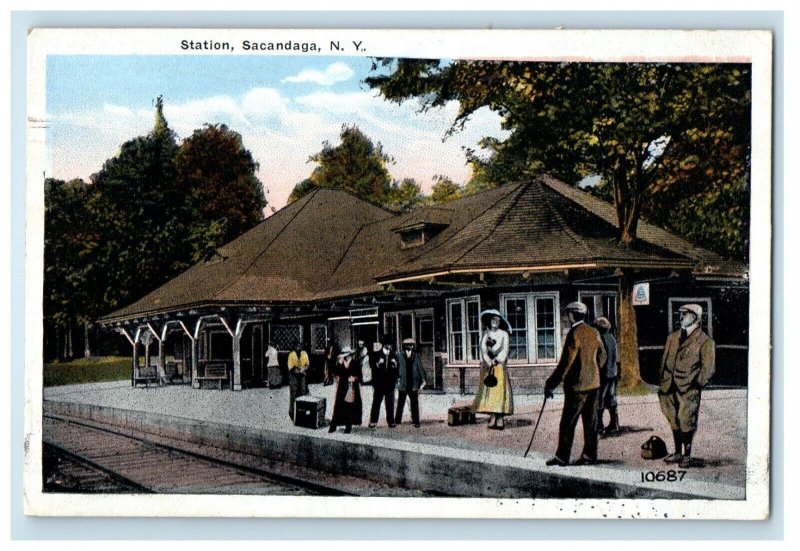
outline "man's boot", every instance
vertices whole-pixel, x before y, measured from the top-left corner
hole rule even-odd
[[[603,418],[605,409],[601,407],[598,411],[597,422],[596,426],[597,428],[597,433],[602,436],[606,430],[603,423]]]
[[[689,431],[682,434],[683,445],[684,449],[684,454],[679,464],[680,468],[698,467],[703,465],[703,461],[691,457],[692,449],[692,442],[694,434],[694,431]]]
[[[664,460],[667,463],[679,463],[684,458],[681,452],[682,448],[683,442],[682,434],[680,430],[673,430],[673,436],[674,446],[675,452],[665,457]]]
[[[619,419],[617,406],[613,406],[609,408],[611,418],[609,426],[605,430],[606,433],[618,434],[620,431]]]

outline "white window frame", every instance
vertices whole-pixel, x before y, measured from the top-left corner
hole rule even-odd
[[[511,299],[517,299],[524,298],[526,306],[526,341],[528,356],[524,359],[509,359],[508,364],[513,365],[553,365],[557,362],[561,352],[561,314],[559,293],[555,291],[544,291],[540,292],[518,293],[505,293],[500,295],[500,311],[507,319],[506,300]],[[548,298],[553,300],[554,312],[554,330],[555,358],[538,359],[538,331],[535,306],[536,299]]]
[[[328,331],[327,324],[323,323],[312,323],[310,326],[310,348],[312,353],[317,353],[317,354],[326,352],[325,348],[321,349],[314,348],[316,344],[315,339],[316,335],[315,332],[321,329],[323,331],[325,339],[325,343],[329,342],[328,341]]]
[[[448,353],[448,363],[459,365],[475,365],[480,363],[480,347],[477,358],[472,358],[471,349],[469,342],[468,319],[467,303],[477,302],[479,317],[481,309],[479,295],[454,298],[446,299],[446,322]],[[462,335],[463,359],[457,361],[454,357],[454,345],[451,321],[451,304],[460,304],[462,312],[462,318],[460,335]],[[479,321],[479,342],[481,337],[480,328],[480,318]]]
[[[707,333],[709,337],[713,339],[713,300],[709,297],[668,297],[668,317],[667,321],[668,327],[668,334],[674,333],[675,329],[673,325],[673,303],[677,302],[682,304],[699,303],[704,307],[708,322]],[[702,330],[702,319],[700,327]]]
[[[269,323],[269,340],[272,341],[273,339],[273,327],[297,327],[299,330],[299,337],[296,337],[303,343],[303,324],[283,323],[274,323],[276,324]],[[279,352],[290,352],[292,349],[281,349],[278,347]]]

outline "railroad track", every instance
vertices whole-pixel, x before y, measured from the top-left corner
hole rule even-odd
[[[210,494],[302,495],[355,495],[341,489],[316,482],[262,469],[247,467],[173,447],[162,442],[156,442],[145,437],[120,432],[111,428],[55,415],[45,415],[43,421],[43,443],[61,457],[66,458],[72,469],[70,476],[77,480],[76,488],[91,488],[93,483],[81,482],[79,477],[84,476],[91,480],[104,477],[118,486],[118,491],[153,493]]]

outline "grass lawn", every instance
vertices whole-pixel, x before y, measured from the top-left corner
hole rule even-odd
[[[82,358],[69,362],[45,364],[44,369],[44,387],[97,382],[115,381],[130,379],[131,359],[127,357],[100,357]]]

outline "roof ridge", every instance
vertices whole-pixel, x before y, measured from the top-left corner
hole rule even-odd
[[[316,188],[314,192],[320,191],[321,190],[335,192],[342,192],[349,195],[355,199],[361,201],[395,216],[399,216],[397,213],[392,211],[386,207],[377,202],[367,199],[360,197],[353,192],[344,188],[322,187],[315,186]]]
[[[554,207],[549,200],[542,201],[549,212],[550,212],[557,218],[565,234],[571,238],[575,243],[582,247],[587,254],[591,254],[591,250],[588,246],[571,227],[559,210]],[[581,205],[577,205],[583,210],[586,211]],[[542,181],[536,181],[541,185]]]
[[[306,196],[306,201],[295,214],[294,216],[289,219],[273,237],[269,242],[267,242],[259,253],[255,255],[252,261],[240,272],[238,276],[233,279],[226,285],[214,293],[214,298],[218,299],[220,295],[232,287],[242,279],[269,248],[306,207],[310,203],[312,198],[317,194],[320,188],[318,188]]]
[[[487,207],[473,218],[472,222],[468,222],[446,240],[427,250],[407,259],[404,264],[410,263],[415,261],[421,257],[429,254],[450,242],[450,241],[456,237],[473,222],[482,216],[491,209],[514,192],[512,191],[504,194],[493,203]],[[515,185],[520,186],[522,189],[525,185],[519,182],[515,184],[507,184],[510,188]]]
[[[502,222],[514,206],[518,203],[524,192],[527,189],[533,184],[533,181],[529,181],[519,185],[519,189],[515,193],[510,205],[506,208],[493,228],[477,241],[474,245],[470,247],[461,255],[455,258],[453,263],[457,262],[466,256],[486,240],[497,228]],[[504,199],[508,197],[507,194]],[[495,205],[500,202],[499,200]]]
[[[348,253],[351,249],[357,238],[367,225],[371,224],[372,222],[369,223],[361,224],[358,229],[355,233],[345,249],[337,262],[335,267],[331,273],[329,279],[333,279],[334,276],[337,272],[341,266]]]

